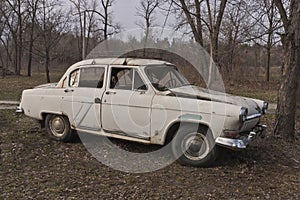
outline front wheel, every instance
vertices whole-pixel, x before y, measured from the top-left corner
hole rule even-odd
[[[197,127],[194,125],[182,125],[179,129],[172,142],[172,150],[175,157],[180,164],[198,167],[207,167],[213,164],[216,159],[217,155],[217,151],[213,137],[211,132],[208,128],[201,126]]]
[[[73,134],[73,132],[72,132],[68,118],[65,116],[60,115],[56,115],[48,114],[46,117],[45,122],[45,126],[48,133],[52,139],[59,141],[68,142],[71,138]]]

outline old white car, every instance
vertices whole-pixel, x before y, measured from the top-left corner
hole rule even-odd
[[[263,136],[266,126],[259,124],[261,116],[266,113],[268,106],[266,102],[249,98],[233,96],[209,90],[191,85],[183,76],[173,64],[158,60],[119,58],[102,59],[85,60],[75,64],[69,68],[58,83],[42,85],[35,88],[23,91],[20,105],[16,111],[39,120],[53,139],[66,142],[70,140],[73,134],[77,131],[149,144],[171,145],[173,154],[181,164],[196,166],[206,166],[211,164],[216,158],[217,145],[237,150],[246,148],[251,141],[257,136]]]

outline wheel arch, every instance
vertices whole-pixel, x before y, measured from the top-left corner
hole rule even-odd
[[[206,128],[212,132],[212,130],[208,124],[202,121],[192,121],[186,120],[188,121],[175,121],[169,125],[163,139],[165,145],[169,144],[176,134],[179,128],[184,125],[189,125],[198,126],[198,131],[200,127]]]
[[[67,117],[68,120],[71,126],[71,129],[74,129],[75,128],[73,124],[70,120],[70,116],[69,118],[68,114],[61,112],[46,111],[42,111],[40,114],[40,118],[41,118],[39,121],[43,129],[45,126],[45,120],[47,115],[59,115]]]

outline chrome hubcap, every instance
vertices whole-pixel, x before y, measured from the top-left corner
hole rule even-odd
[[[55,136],[59,136],[63,135],[65,128],[64,122],[62,118],[58,117],[54,117],[50,123],[51,130],[52,132]]]
[[[190,159],[193,160],[199,160],[204,158],[209,152],[209,144],[207,138],[201,134],[197,133],[193,133],[188,135],[184,138],[182,145],[182,151],[183,151],[185,156]]]

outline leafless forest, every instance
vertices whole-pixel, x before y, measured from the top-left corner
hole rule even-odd
[[[270,75],[274,78],[278,78],[282,61],[282,44],[280,40],[284,30],[278,11],[271,0],[258,1],[246,1],[242,0],[226,1],[163,1],[149,0],[140,2],[135,9],[129,12],[136,12],[138,26],[145,30],[145,38],[149,33],[149,29],[154,26],[164,26],[157,23],[157,13],[162,12],[166,18],[175,17],[177,22],[170,27],[185,33],[184,37],[191,38],[205,47],[208,51],[212,50],[213,58],[223,71],[230,72],[247,71],[245,72],[255,71],[254,75],[264,76],[267,81]],[[79,60],[99,43],[126,28],[114,20],[114,5],[117,1],[107,0],[87,0],[83,1],[71,0],[52,0],[48,1],[40,0],[3,0],[1,4],[0,16],[1,20],[0,26],[1,42],[1,66],[4,76],[5,72],[31,76],[32,70],[47,71],[57,67],[69,65]],[[165,40],[162,37],[161,41],[157,40],[157,44]],[[169,42],[170,46],[174,44]]]

